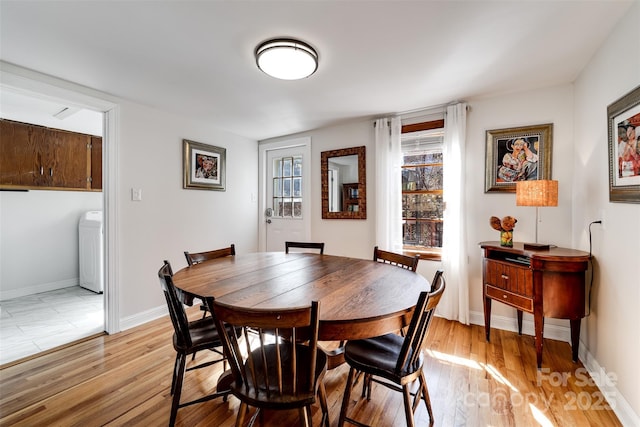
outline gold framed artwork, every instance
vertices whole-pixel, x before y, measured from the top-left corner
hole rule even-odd
[[[526,180],[546,180],[551,179],[551,170],[553,123],[537,125],[490,130],[486,131],[485,184],[485,193],[492,192],[515,192],[516,182]]]
[[[225,191],[226,187],[226,149],[197,142],[183,139],[183,167],[184,171],[183,188],[188,189],[199,189]]]
[[[607,110],[608,120],[609,183],[609,202],[640,203],[640,143],[637,138],[640,131],[640,85],[633,90],[608,106]]]

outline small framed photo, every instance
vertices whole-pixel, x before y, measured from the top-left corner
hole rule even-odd
[[[530,126],[490,130],[486,132],[485,185],[485,193],[492,192],[515,192],[516,181],[533,180],[546,180],[551,179],[551,165],[553,124],[542,124]]]
[[[640,203],[640,143],[637,138],[640,131],[640,86],[639,86],[607,107],[608,122],[609,183],[609,202]]]
[[[226,149],[184,139],[183,142],[183,163],[184,173],[183,188],[225,191],[226,157]]]

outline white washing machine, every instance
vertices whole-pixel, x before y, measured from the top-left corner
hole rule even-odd
[[[83,214],[79,222],[79,274],[80,286],[97,293],[103,293],[104,272],[103,211],[88,211]]]

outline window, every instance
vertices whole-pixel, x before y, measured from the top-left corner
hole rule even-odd
[[[302,218],[302,156],[276,158],[273,163],[273,214],[275,217],[288,218]]]
[[[403,159],[402,170],[403,249],[405,253],[412,255],[419,254],[422,259],[440,259],[442,246],[443,224],[443,150],[444,122],[440,121],[426,122],[403,127],[401,138],[401,146]]]

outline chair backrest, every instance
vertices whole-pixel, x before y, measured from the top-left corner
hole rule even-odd
[[[243,394],[255,397],[266,394],[267,399],[313,393],[316,388],[316,369],[321,369],[327,363],[325,357],[323,366],[316,363],[317,351],[318,320],[319,303],[314,301],[310,306],[278,310],[265,310],[240,308],[213,301],[213,312],[218,330],[222,332],[222,340],[237,389],[243,390]],[[241,326],[242,334],[229,333]],[[259,340],[255,338],[254,332],[258,332]],[[241,348],[244,341],[245,351]]]
[[[320,255],[324,253],[324,249],[325,243],[323,242],[299,242],[285,241],[285,253],[289,254],[289,249],[292,248],[315,249],[319,250]]]
[[[391,264],[415,272],[417,269],[419,259],[418,255],[412,257],[410,256],[382,250],[378,249],[378,245],[374,247],[373,260],[376,261]]]
[[[192,341],[189,329],[189,323],[188,318],[172,279],[173,274],[171,266],[169,262],[165,260],[163,265],[158,272],[158,276],[166,299],[171,320],[173,325],[176,338],[176,345],[183,348],[188,348],[192,346]]]
[[[397,361],[396,368],[396,372],[401,372],[405,367],[414,365],[418,361],[433,315],[445,289],[446,285],[442,270],[438,270],[435,274],[432,283],[430,292],[425,291],[420,294],[415,310],[405,336],[402,348]]]
[[[195,253],[190,253],[186,250],[184,253],[189,266],[203,262],[209,260],[226,256],[233,256],[236,254],[235,249],[235,245],[231,243],[230,247],[203,252]]]

